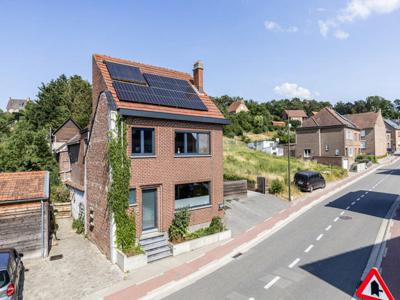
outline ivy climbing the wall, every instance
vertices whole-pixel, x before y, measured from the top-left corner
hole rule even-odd
[[[126,122],[118,115],[116,122],[116,127],[115,132],[110,132],[109,136],[108,153],[109,161],[111,169],[111,183],[108,194],[108,200],[110,209],[113,214],[116,226],[116,240],[117,248],[128,255],[134,255],[142,252],[136,242],[136,234],[135,215],[134,211],[128,211],[129,205],[128,201],[129,195],[130,169],[130,161],[127,154],[126,129]]]

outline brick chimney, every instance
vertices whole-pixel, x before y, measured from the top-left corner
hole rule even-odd
[[[194,84],[197,89],[200,93],[204,93],[203,84],[203,71],[204,67],[203,66],[203,62],[200,60],[198,60],[194,65],[193,70],[193,74]]]

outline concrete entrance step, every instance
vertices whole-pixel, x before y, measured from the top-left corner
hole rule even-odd
[[[146,234],[141,237],[139,242],[141,246],[145,252],[147,256],[148,262],[155,261],[167,257],[172,256],[171,248],[168,241],[168,237],[165,233],[157,232],[151,232],[153,233]]]

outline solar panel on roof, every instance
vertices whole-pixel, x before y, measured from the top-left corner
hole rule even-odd
[[[113,85],[118,97],[122,101],[129,101],[133,102],[157,105],[183,108],[207,111],[208,109],[187,82],[186,82],[193,92],[185,92],[184,89],[178,90],[178,88],[173,89],[161,88],[154,86],[142,86],[130,83],[118,81],[113,81]]]
[[[106,65],[112,79],[115,80],[126,81],[141,84],[146,85],[147,83],[141,72],[139,68],[132,66],[106,61]]]
[[[196,93],[190,84],[185,80],[178,79],[162,76],[151,74],[145,73],[143,74],[150,86],[165,89],[179,91],[187,93],[197,94]]]

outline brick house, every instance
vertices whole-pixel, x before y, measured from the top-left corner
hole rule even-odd
[[[282,116],[284,120],[295,121],[296,121],[300,122],[300,126],[302,124],[304,120],[308,117],[304,110],[284,110],[283,114]]]
[[[388,142],[388,146],[387,148],[391,150],[389,151],[395,152],[400,150],[400,124],[399,120],[396,120],[384,119],[387,134],[389,139],[388,138],[387,144]]]
[[[296,129],[296,145],[295,156],[299,158],[308,159],[313,159],[323,164],[336,165],[348,169],[354,161],[356,156],[360,151],[360,131],[356,125],[352,122],[332,109],[325,107],[316,114],[305,120],[302,125]]]
[[[16,248],[18,252],[24,253],[24,257],[47,257],[49,249],[49,235],[50,231],[49,220],[49,171],[32,171],[30,172],[12,172],[0,173],[0,248]]]
[[[228,108],[228,113],[236,114],[243,111],[244,112],[248,112],[249,110],[246,105],[244,101],[242,100],[238,101],[236,101],[230,104],[230,106]]]
[[[24,99],[14,99],[10,97],[7,104],[6,110],[10,113],[18,113],[25,108],[27,104],[30,100],[30,98]]]
[[[353,122],[360,130],[360,150],[362,154],[374,155],[379,156],[383,156],[387,154],[386,128],[385,123],[380,110],[377,112],[370,112],[355,114],[349,114],[345,116],[345,117]]]
[[[102,55],[93,55],[93,111],[89,135],[89,141],[85,159],[85,186],[87,210],[86,215],[87,236],[111,261],[115,261],[114,227],[107,204],[107,189],[110,182],[110,175],[107,154],[108,133],[116,126],[115,121],[118,114],[126,119],[127,131],[128,153],[131,159],[131,171],[129,204],[135,210],[137,236],[141,241],[158,233],[164,235],[171,223],[176,209],[189,206],[191,213],[190,225],[194,227],[207,225],[214,216],[224,216],[220,206],[223,202],[223,167],[222,126],[229,123],[203,90],[203,63],[197,62],[194,66],[193,75],[168,69]],[[168,255],[168,253],[158,253],[152,260]]]

